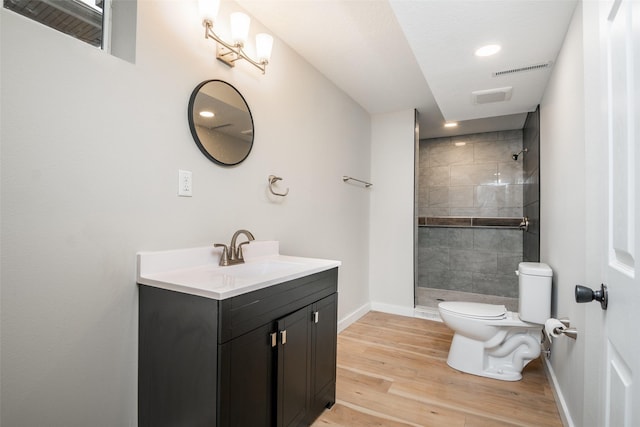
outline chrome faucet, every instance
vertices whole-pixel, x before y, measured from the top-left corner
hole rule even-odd
[[[223,244],[215,243],[213,247],[223,247],[223,252],[218,265],[225,266],[241,263],[244,263],[242,248],[243,245],[247,244],[255,239],[252,233],[244,229],[240,229],[233,234],[229,247]],[[248,240],[241,243],[236,247],[237,238],[242,234],[244,234]]]

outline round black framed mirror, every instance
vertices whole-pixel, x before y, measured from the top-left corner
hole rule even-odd
[[[239,164],[247,158],[253,146],[254,134],[253,118],[249,107],[241,93],[232,85],[221,80],[207,80],[197,85],[190,97],[188,109],[188,119],[191,132],[196,144],[203,154],[212,161],[223,166],[231,166]]]

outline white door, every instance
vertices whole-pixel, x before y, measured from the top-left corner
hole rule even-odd
[[[587,279],[591,282],[583,284],[598,290],[602,282],[608,286],[609,305],[605,312],[597,302],[585,305],[585,330],[581,335],[585,340],[585,368],[584,425],[602,427],[640,426],[640,173],[636,172],[640,162],[640,0],[616,0],[612,1],[584,1],[585,80],[586,150],[588,171],[587,182]]]

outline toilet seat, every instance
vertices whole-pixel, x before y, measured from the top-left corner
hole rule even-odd
[[[538,324],[522,321],[519,316],[519,313],[508,311],[504,305],[498,305],[472,302],[450,301],[438,303],[439,310],[454,317],[488,325],[503,327],[539,328]]]
[[[507,318],[507,310],[504,305],[500,305],[480,303],[455,301],[439,302],[439,308],[458,316],[483,320],[501,320]]]

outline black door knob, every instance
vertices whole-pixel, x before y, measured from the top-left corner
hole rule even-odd
[[[600,302],[602,310],[606,310],[608,305],[608,293],[606,284],[601,284],[600,290],[593,291],[593,290],[587,287],[579,285],[576,285],[575,290],[575,299],[577,303],[585,303],[590,302],[595,300]]]

